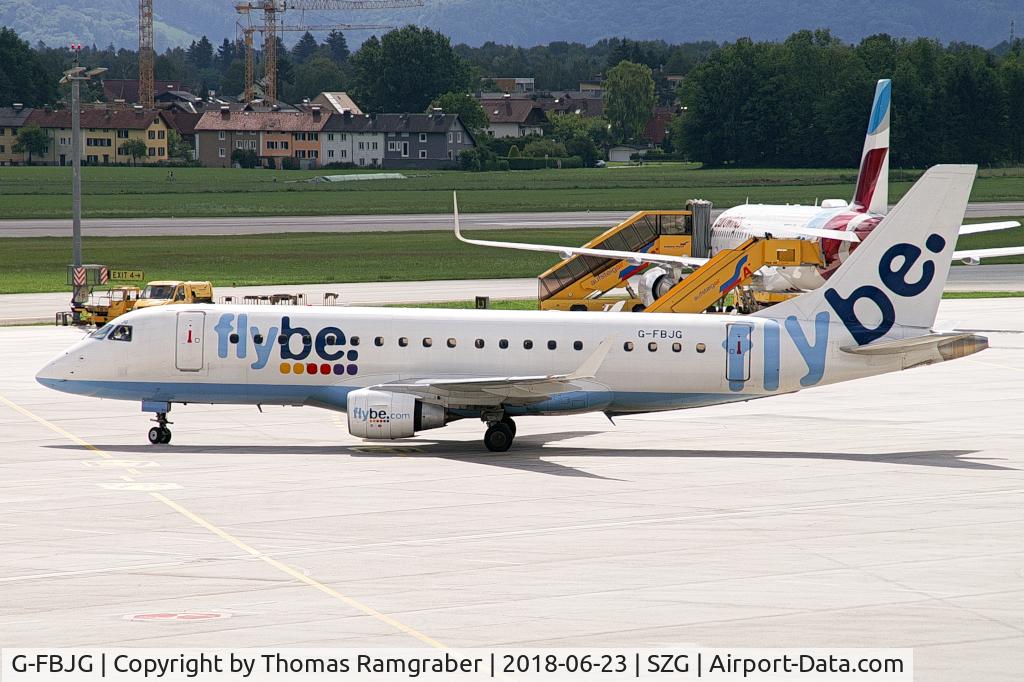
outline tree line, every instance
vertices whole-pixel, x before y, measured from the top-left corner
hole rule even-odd
[[[673,125],[672,141],[687,157],[713,165],[732,164],[747,166],[855,166],[859,159],[876,79],[892,78],[891,158],[896,167],[922,167],[943,162],[966,162],[987,165],[1024,163],[1024,44],[1019,40],[996,51],[959,43],[946,46],[929,39],[905,40],[877,34],[851,46],[825,31],[800,31],[781,43],[740,40],[723,46],[693,68],[680,89],[680,103],[686,108]]]
[[[279,42],[279,91],[284,101],[296,102],[325,90],[347,90],[366,112],[424,111],[433,105],[460,112],[473,130],[487,123],[466,93],[488,88],[488,79],[506,76],[535,77],[538,91],[576,88],[581,81],[605,79],[607,120],[581,130],[564,121],[551,125],[551,133],[585,159],[608,142],[602,137],[610,134],[615,141],[636,140],[654,103],[678,103],[683,109],[673,122],[666,150],[710,165],[779,166],[848,166],[857,164],[875,81],[881,77],[893,79],[892,161],[896,166],[921,167],[940,162],[1024,164],[1024,46],[1020,40],[991,50],[960,43],[945,45],[930,39],[905,40],[877,34],[851,45],[824,31],[800,31],[781,42],[683,43],[607,39],[590,46],[562,41],[529,48],[487,43],[479,47],[452,46],[447,36],[423,27],[409,26],[370,38],[352,53],[342,32],[332,32],[321,41],[307,32],[290,48]],[[66,94],[56,83],[71,61],[67,49],[26,44],[11,28],[0,29],[0,107],[19,101],[30,107],[58,103]],[[155,79],[181,81],[198,95],[211,90],[236,96],[243,90],[244,46],[227,38],[216,46],[204,36],[187,47],[168,48],[155,59]],[[82,50],[82,65],[107,67],[107,78],[136,78],[137,54],[134,50],[91,47]],[[87,100],[103,98],[98,83],[88,83],[83,97]],[[670,84],[667,75],[686,76],[678,91]]]

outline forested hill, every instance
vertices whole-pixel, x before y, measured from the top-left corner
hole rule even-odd
[[[822,0],[813,3],[790,0],[637,0],[527,0],[517,3],[504,0],[426,0],[425,7],[380,13],[364,12],[306,14],[306,23],[348,22],[361,23],[421,24],[450,35],[453,41],[478,45],[487,41],[528,46],[556,41],[593,42],[605,37],[622,36],[638,39],[663,39],[674,43],[702,40],[724,41],[747,35],[756,39],[780,39],[801,28],[830,28],[834,35],[852,41],[877,33],[911,37],[922,36],[992,46],[1008,38],[1011,18],[1024,32],[1024,5],[1018,0]],[[137,43],[137,0],[3,0],[0,4],[0,25],[8,25],[33,44],[40,39],[53,46],[75,39],[88,44],[131,47]],[[234,0],[155,0],[157,49],[187,43],[205,34],[214,42],[235,35]],[[352,33],[349,41],[357,45],[364,36]]]

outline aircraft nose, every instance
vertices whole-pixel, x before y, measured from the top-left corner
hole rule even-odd
[[[36,377],[37,382],[49,388],[57,388],[62,384],[72,378],[74,374],[74,359],[70,352],[65,352],[50,361],[37,372]]]

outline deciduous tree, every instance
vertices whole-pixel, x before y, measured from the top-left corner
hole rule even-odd
[[[651,116],[655,105],[655,88],[651,69],[645,65],[624,61],[609,71],[606,79],[605,114],[612,126],[613,137],[619,142],[635,140],[639,138]]]

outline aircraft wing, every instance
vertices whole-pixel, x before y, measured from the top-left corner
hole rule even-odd
[[[753,236],[766,237],[772,236],[779,237],[788,237],[792,235],[815,238],[828,239],[858,243],[862,240],[853,232],[818,228],[814,228],[790,226],[779,228],[774,232],[748,226],[742,229]]]
[[[1024,246],[1016,246],[1012,247],[1001,247],[982,249],[959,250],[952,253],[952,260],[961,260],[965,263],[971,265],[978,265],[984,259],[1005,256],[1013,256],[1024,255]]]
[[[962,225],[959,231],[959,235],[963,235],[1014,228],[1020,226],[1020,222],[1016,221],[1002,221],[998,222],[982,223]]]
[[[534,244],[470,239],[463,236],[460,229],[459,216],[457,202],[457,195],[454,195],[454,226],[456,238],[465,243],[482,246],[530,251],[555,253],[566,259],[574,255],[581,255],[624,260],[634,264],[646,263],[673,264],[693,268],[699,267],[707,262],[707,258],[665,255],[636,252]]]
[[[606,339],[572,372],[565,374],[522,376],[440,379],[429,378],[383,384],[370,387],[376,390],[390,391],[413,394],[428,401],[448,405],[483,406],[495,406],[503,404],[523,405],[542,401],[557,394],[579,389],[575,382],[594,378],[611,347],[612,339]]]

